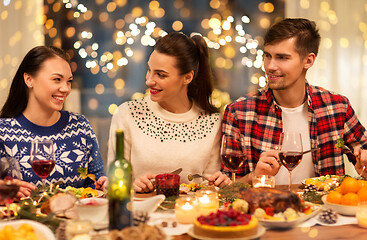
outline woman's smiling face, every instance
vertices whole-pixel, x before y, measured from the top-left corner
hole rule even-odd
[[[176,66],[176,61],[175,57],[160,53],[155,50],[151,55],[148,62],[148,70],[146,76],[146,84],[150,89],[150,94],[151,100],[160,104],[160,106],[168,110],[165,106],[170,106],[181,103],[182,98],[187,97],[187,88],[188,84],[186,80],[186,74],[180,74],[179,70]]]
[[[31,84],[32,89],[29,93],[29,104],[33,104],[38,105],[37,109],[42,109],[45,111],[58,111],[62,110],[65,100],[70,93],[71,89],[71,83],[73,78],[70,66],[68,62],[63,59],[59,57],[54,57],[46,60],[42,65],[42,66],[35,76],[30,77],[26,78],[27,84]]]

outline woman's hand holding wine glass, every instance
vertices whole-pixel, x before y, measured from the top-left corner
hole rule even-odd
[[[223,135],[222,137],[221,154],[222,160],[224,164],[227,168],[231,170],[232,174],[232,182],[235,183],[235,172],[242,166],[246,159],[246,153],[244,143],[243,136],[238,135],[234,136],[227,135]]]
[[[279,158],[284,167],[286,167],[289,172],[289,191],[291,188],[291,174],[293,169],[297,167],[301,160],[303,155],[303,149],[302,145],[301,134],[300,133],[290,132],[283,132],[280,137],[279,148]]]

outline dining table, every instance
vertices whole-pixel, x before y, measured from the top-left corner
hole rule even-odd
[[[355,224],[350,224],[335,226],[316,225],[310,226],[297,226],[292,228],[286,229],[266,229],[265,233],[256,239],[267,240],[277,240],[290,239],[294,240],[317,239],[367,239],[367,228],[363,228],[354,223]],[[169,235],[166,240],[194,240],[195,238],[191,237],[188,233],[184,233],[179,235]],[[108,233],[109,232],[103,231],[99,232],[92,233],[92,240],[109,240]],[[300,184],[293,184],[290,189],[294,192],[300,193],[303,191],[300,187]],[[137,194],[134,196],[141,198],[146,198],[150,197],[155,194],[147,193],[149,194]],[[276,185],[275,189],[288,190],[288,185]],[[59,238],[56,240],[65,240]],[[162,212],[166,210],[158,210]],[[172,208],[170,211],[173,212]]]
[[[357,240],[361,239],[367,240],[367,228],[363,228],[355,224],[345,224],[347,225],[334,226],[316,225],[309,227],[295,227],[288,229],[266,229],[265,233],[257,239],[266,240],[280,240],[289,239],[296,240],[319,239],[350,239]],[[191,236],[186,233],[179,235],[172,235],[167,239],[174,240],[195,240]],[[300,188],[301,184],[292,184],[291,191],[298,193],[304,191]],[[289,185],[276,185],[275,189],[288,190]],[[146,197],[150,196],[150,194],[137,194],[141,197]]]

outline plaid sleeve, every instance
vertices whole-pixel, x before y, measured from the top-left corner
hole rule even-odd
[[[237,134],[241,134],[241,130],[239,126],[237,117],[236,116],[236,111],[240,111],[243,109],[240,107],[244,105],[240,103],[242,102],[236,102],[238,103],[233,103],[227,106],[224,113],[222,125],[222,135],[226,134],[227,135],[231,135],[233,136]],[[246,160],[244,164],[239,168],[237,169],[236,174],[238,176],[244,176],[251,171],[249,171],[249,166],[247,160]],[[222,161],[221,170],[221,171],[229,176],[231,175],[231,170],[224,166],[223,162]],[[246,143],[241,143],[244,144]]]
[[[367,135],[366,130],[362,124],[359,121],[349,101],[348,101],[347,105],[346,118],[344,126],[344,138],[345,144],[349,146],[352,149],[356,147],[360,147],[363,149],[367,149]]]

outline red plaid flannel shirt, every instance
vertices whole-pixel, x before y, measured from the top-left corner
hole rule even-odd
[[[357,146],[367,149],[367,134],[365,129],[357,118],[353,109],[346,97],[331,92],[317,86],[310,86],[306,80],[306,86],[308,98],[308,105],[311,148],[320,147],[320,150],[313,152],[312,157],[316,176],[331,174],[341,175],[345,173],[342,150],[336,148],[337,139],[343,138],[346,146],[352,149]],[[239,132],[243,135],[247,153],[247,160],[243,166],[235,173],[239,176],[244,176],[254,170],[261,153],[270,149],[274,149],[278,145],[280,134],[282,131],[282,111],[276,103],[271,89],[267,87],[259,90],[255,95],[240,98],[226,107],[223,119],[222,130],[222,134],[227,134],[232,135]],[[228,174],[230,173],[229,169],[222,165],[222,171]]]

